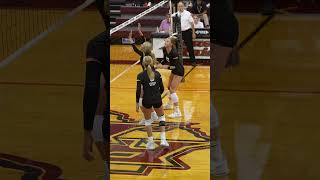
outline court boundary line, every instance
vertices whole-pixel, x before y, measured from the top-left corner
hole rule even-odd
[[[137,61],[133,64],[128,67],[122,72],[115,77],[111,80],[110,79],[110,84],[119,78],[127,72],[141,61],[139,60]]]

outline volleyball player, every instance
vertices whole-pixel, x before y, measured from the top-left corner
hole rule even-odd
[[[145,56],[151,56],[154,60],[155,58],[155,56],[153,52],[152,51],[152,45],[150,42],[146,41],[146,39],[143,34],[141,30],[141,26],[139,22],[138,26],[138,30],[140,37],[143,41],[143,43],[140,48],[140,49],[137,47],[135,43],[133,43],[132,34],[132,30],[129,34],[129,36],[128,38],[131,43],[133,49],[140,57],[140,63],[143,71],[145,68],[142,63]],[[152,114],[152,119],[154,120],[158,120],[158,117],[155,111],[153,111]],[[140,107],[142,106],[142,102],[143,92],[142,90],[141,93],[139,103]],[[144,124],[145,118],[142,113],[143,118],[140,120],[139,124],[142,125]]]
[[[151,150],[156,148],[155,147],[152,134],[152,122],[151,114],[153,110],[156,112],[159,118],[160,134],[161,143],[159,144],[166,147],[170,146],[166,140],[165,131],[165,120],[164,111],[162,105],[162,100],[161,95],[164,91],[164,88],[160,73],[154,69],[154,59],[150,56],[145,56],[143,60],[143,65],[145,69],[144,71],[138,74],[137,78],[136,101],[137,105],[136,106],[136,111],[138,111],[140,106],[139,105],[139,101],[142,88],[144,92],[143,94],[142,107],[141,109],[144,115],[145,119],[145,125],[148,137],[147,149]]]
[[[169,78],[168,87],[170,94],[168,103],[163,107],[166,109],[174,109],[173,113],[168,116],[171,118],[177,118],[182,116],[181,112],[179,108],[179,98],[177,95],[176,91],[184,76],[184,68],[183,63],[179,58],[178,52],[176,48],[177,38],[173,36],[169,37],[170,38],[165,39],[165,44],[163,50],[164,59],[157,65],[157,68],[167,69],[171,70],[171,73]],[[165,64],[169,63],[169,65]]]
[[[96,0],[96,4],[105,24],[106,30],[90,40],[87,46],[86,59],[85,90],[84,88],[83,105],[84,127],[84,133],[83,156],[85,160],[92,161],[94,158],[92,152],[92,148],[94,141],[101,155],[102,159],[107,160],[107,154],[106,149],[110,149],[104,146],[109,143],[103,143],[103,141],[108,139],[104,138],[108,132],[106,112],[107,108],[105,107],[106,103],[106,91],[107,69],[107,59],[109,56],[107,51],[108,37],[107,31],[108,25],[108,19],[107,8],[108,2],[104,0]],[[103,82],[105,85],[105,89],[101,88],[101,85],[103,88]],[[100,102],[98,101],[100,96]],[[101,79],[102,74],[103,78]]]
[[[138,26],[138,30],[140,37],[141,38],[143,42],[140,47],[140,50],[133,41],[132,36],[132,30],[129,34],[129,36],[128,38],[131,43],[133,49],[140,57],[140,64],[142,68],[142,70],[144,70],[144,66],[142,65],[143,59],[146,56],[152,56],[154,59],[154,54],[152,52],[152,44],[148,41],[146,41],[146,39],[143,34],[141,30],[141,26],[139,22]]]
[[[212,140],[216,141],[216,145],[211,148],[211,174],[215,176],[224,176],[229,174],[229,170],[228,166],[227,161],[222,151],[218,130],[219,126],[218,115],[216,110],[213,104],[213,87],[217,87],[219,78],[225,67],[233,49],[237,43],[239,31],[238,30],[238,22],[231,9],[230,6],[226,0],[215,0],[213,7],[213,19],[212,34],[213,40],[210,42],[213,42],[213,49],[212,53],[213,61],[211,61],[211,72],[212,76],[210,84],[211,86],[211,127]],[[212,145],[215,143],[211,143]]]

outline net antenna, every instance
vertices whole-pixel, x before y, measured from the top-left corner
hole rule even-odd
[[[14,52],[12,53],[1,61],[0,62],[0,68],[4,68],[5,67],[14,61],[20,56],[35,45],[40,41],[48,36],[48,34],[56,30],[62,26],[78,13],[86,8],[95,2],[95,0],[86,0],[86,1],[68,13],[61,19],[59,20],[55,23],[47,28],[46,30],[42,32],[34,38],[30,40],[21,47]]]

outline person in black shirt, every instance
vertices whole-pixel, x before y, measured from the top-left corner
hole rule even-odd
[[[169,101],[165,106],[164,108],[167,109],[172,109],[174,105],[174,112],[168,116],[172,118],[177,118],[182,116],[179,107],[179,99],[176,93],[176,91],[184,76],[184,68],[183,63],[180,59],[179,61],[178,53],[176,47],[177,38],[172,36],[172,37],[167,38],[165,41],[165,45],[163,49],[164,58],[163,59],[157,66],[157,68],[169,69],[171,72],[169,79],[168,88],[170,92]],[[169,62],[169,65],[165,65],[168,64]]]
[[[143,43],[142,44],[139,50],[135,43],[133,43],[132,37],[132,30],[129,34],[129,35],[128,39],[132,42],[132,45],[131,43],[133,49],[140,57],[140,63],[143,71],[145,68],[142,63],[145,56],[150,56],[154,59],[155,59],[155,55],[154,54],[152,51],[152,45],[150,42],[146,41],[146,39],[144,35],[141,30],[141,25],[142,24],[138,23],[138,30],[140,37],[141,38]],[[153,111],[152,114],[152,119],[154,120],[158,120],[158,117],[155,111]],[[141,93],[140,97],[141,97],[139,101],[140,106],[142,106],[141,101],[142,103],[143,91],[141,91]],[[140,125],[144,124],[145,118],[142,113],[143,118],[142,119],[139,123]]]
[[[209,18],[207,12],[208,14],[208,10],[206,2],[205,2],[202,0],[194,0],[192,4],[192,13],[198,15],[198,17],[204,21],[205,27],[209,27]]]
[[[104,31],[89,41],[87,45],[86,58],[86,65],[85,84],[83,100],[83,108],[84,130],[83,155],[83,158],[91,162],[94,158],[92,152],[92,146],[94,141],[103,159],[107,161],[107,154],[105,145],[109,143],[103,143],[104,140],[108,140],[107,136],[108,132],[108,126],[106,112],[107,111],[106,104],[107,100],[106,93],[107,68],[107,60],[109,56],[107,47],[108,43],[108,35],[107,31],[108,27],[108,11],[107,7],[108,3],[106,0],[96,0],[96,5],[100,13],[106,28]],[[101,88],[101,86],[105,86],[105,89]]]
[[[213,6],[212,31],[212,41],[213,51],[211,51],[213,59],[211,62],[211,69],[210,67],[211,79],[210,85],[211,91],[211,106],[210,104],[211,116],[212,118],[210,119],[212,139],[211,140],[216,142],[216,145],[211,148],[211,174],[214,176],[224,176],[229,174],[229,170],[226,158],[222,152],[222,149],[218,131],[219,127],[219,123],[218,116],[217,112],[214,106],[213,97],[213,88],[217,88],[217,83],[225,67],[234,47],[235,47],[238,39],[238,22],[231,8],[226,0],[213,0]],[[210,144],[214,144],[213,142]]]
[[[155,148],[153,140],[152,131],[152,123],[151,114],[153,110],[156,112],[159,118],[160,134],[161,141],[160,145],[166,147],[170,146],[166,140],[165,131],[165,118],[163,109],[162,104],[162,100],[161,96],[164,91],[164,88],[161,76],[159,72],[155,70],[154,65],[154,59],[150,56],[145,56],[143,60],[143,65],[145,68],[144,72],[139,73],[137,77],[136,100],[136,111],[139,111],[139,101],[141,93],[141,87],[143,90],[143,96],[142,105],[141,109],[144,115],[145,119],[145,124],[148,137],[147,149],[151,150]]]
[[[146,41],[146,39],[143,34],[141,30],[141,26],[139,22],[138,27],[138,31],[140,36],[140,40],[141,38],[143,43],[142,42],[140,49],[139,49],[133,41],[132,36],[132,30],[129,34],[128,40],[132,42],[131,43],[133,49],[140,57],[140,64],[142,68],[142,70],[144,70],[144,66],[142,65],[143,59],[146,56],[152,56],[154,58],[155,56],[153,52],[152,51],[152,44],[148,41]]]

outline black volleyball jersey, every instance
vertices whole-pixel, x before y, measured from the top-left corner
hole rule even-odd
[[[109,27],[109,11],[108,4],[109,6],[109,1],[105,0],[96,0],[96,4],[98,11],[99,9],[99,13],[100,13],[105,25],[106,31]]]
[[[184,69],[183,62],[179,59],[179,55],[177,50],[176,48],[172,48],[172,50],[168,53],[166,49],[164,47],[163,49],[163,53],[164,57],[162,61],[160,63],[164,65],[165,64],[169,64],[170,68],[168,69],[171,69],[173,74],[180,75],[178,76],[183,76],[184,74]]]
[[[227,0],[214,0],[213,3],[213,9],[212,7],[213,13],[213,18],[211,20],[213,34],[212,39],[215,35],[215,31],[222,31],[227,30],[233,27],[233,25],[237,23],[237,21],[234,15],[233,11],[230,6],[230,5]]]
[[[145,70],[142,72],[138,74],[137,79],[136,101],[138,104],[141,92],[141,85],[143,88],[143,101],[150,104],[162,102],[162,100],[161,96],[164,91],[164,88],[161,75],[159,72],[153,69],[155,76],[154,80],[150,80],[148,75],[147,70]]]
[[[140,64],[142,68],[142,70],[146,70],[145,69],[143,65],[143,60],[145,56],[151,56],[151,54],[146,53],[146,54],[139,49],[136,45],[136,43],[133,43],[131,44],[133,49],[140,57]],[[142,43],[146,42],[146,38],[144,36],[140,36],[140,39],[137,39],[137,41],[141,41]]]

